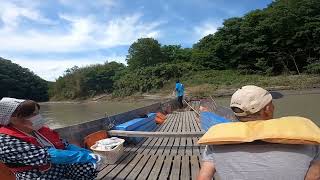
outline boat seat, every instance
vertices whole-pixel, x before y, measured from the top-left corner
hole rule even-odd
[[[96,141],[103,139],[105,139],[109,136],[107,136],[107,131],[105,130],[102,130],[95,132],[88,135],[84,138],[84,146],[89,149],[90,149],[90,147],[96,143]]]
[[[2,163],[0,161],[0,173],[1,171],[0,175],[0,179],[3,180],[14,180],[16,179],[14,173],[10,172],[12,171]]]

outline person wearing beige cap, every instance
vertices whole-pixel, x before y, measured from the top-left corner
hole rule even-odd
[[[45,126],[45,122],[39,112],[40,108],[40,105],[34,101],[30,100],[17,99],[13,98],[2,98],[0,101],[0,162],[5,164],[15,175],[17,180],[40,179],[52,180],[61,179],[94,179],[97,174],[97,168],[100,157],[87,150],[68,143],[61,140],[57,132]]]
[[[203,154],[202,165],[198,176],[198,180],[211,180],[215,175],[219,177],[218,180],[231,180],[235,179],[244,180],[259,179],[263,180],[278,179],[285,180],[316,179],[320,179],[320,150],[318,145],[292,144],[279,144],[256,141],[249,143],[222,145],[207,145]],[[240,122],[254,121],[259,120],[268,120],[273,118],[274,107],[271,94],[263,88],[252,85],[247,85],[237,90],[231,97],[230,107]]]

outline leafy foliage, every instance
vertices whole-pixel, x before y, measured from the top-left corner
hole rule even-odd
[[[99,64],[93,65],[81,68],[76,66],[70,69],[66,70],[64,76],[58,78],[51,90],[51,95],[56,99],[73,99],[82,97],[84,98],[93,96],[97,94],[104,93],[109,93],[113,91],[113,87],[115,74],[119,71],[123,70],[125,67],[125,65],[114,62],[109,62],[111,63]]]
[[[48,94],[48,86],[47,82],[39,77],[29,70],[11,62],[12,61],[0,58],[0,98],[5,97],[11,97],[25,99],[30,99],[38,101],[47,101],[49,97]]]
[[[126,58],[128,65],[132,68],[136,68],[149,66],[154,65],[158,63],[161,63],[163,59],[160,46],[161,46],[157,40],[150,38],[143,38],[139,39],[131,45],[128,51],[127,60]]]

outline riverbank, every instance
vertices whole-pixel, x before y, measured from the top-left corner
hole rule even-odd
[[[260,86],[270,91],[280,91],[286,93],[292,94],[303,93],[320,93],[320,77],[315,75],[309,75],[305,74],[301,75],[281,75],[277,76],[253,75],[245,75],[238,72],[232,71],[223,71],[207,70],[209,71],[196,72],[186,77],[181,78],[181,82],[185,85],[186,92],[186,96],[194,98],[202,98],[210,96],[217,97],[223,97],[230,96],[239,88],[245,85],[255,85]],[[166,84],[161,90],[148,94],[149,96],[152,95],[155,97],[168,97],[172,96],[172,92],[174,88],[174,82]]]
[[[197,98],[201,98],[210,96],[219,97],[229,96],[239,88],[244,85],[252,84],[263,87],[269,90],[276,91],[290,90],[299,92],[300,91],[315,89],[320,89],[320,77],[315,75],[309,75],[305,74],[301,75],[287,75],[271,76],[252,74],[242,74],[238,71],[224,70],[220,71],[214,70],[205,70],[207,71],[193,72],[185,75],[179,80],[185,85],[186,95],[188,97]],[[48,103],[58,103],[63,102],[72,103],[97,102],[101,101],[120,102],[125,102],[164,101],[174,97],[173,91],[175,86],[175,81],[173,78],[171,81],[165,82],[163,88],[152,90],[146,93],[136,93],[130,96],[122,97],[114,96],[111,94],[100,94],[90,98],[86,98],[67,101],[56,101],[52,100]]]

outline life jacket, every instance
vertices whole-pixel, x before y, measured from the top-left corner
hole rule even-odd
[[[320,145],[320,131],[319,127],[310,120],[306,118],[294,116],[289,116],[276,119],[241,122],[223,123],[212,126],[198,142],[200,144],[210,145],[233,144],[248,143],[256,141],[262,141],[270,143],[291,144],[313,144]]]
[[[34,145],[37,146],[41,147],[41,146],[35,137],[29,136],[12,127],[7,126],[3,126],[1,127],[0,128],[0,134],[5,134],[16,138]],[[65,149],[65,147],[58,134],[58,133],[51,129],[47,127],[42,127],[42,128],[38,130],[38,133],[52,144],[53,144],[56,149]],[[39,166],[31,166],[6,164],[14,173],[35,169],[37,169],[41,171],[45,171],[49,169],[50,168],[50,164],[43,165]]]

